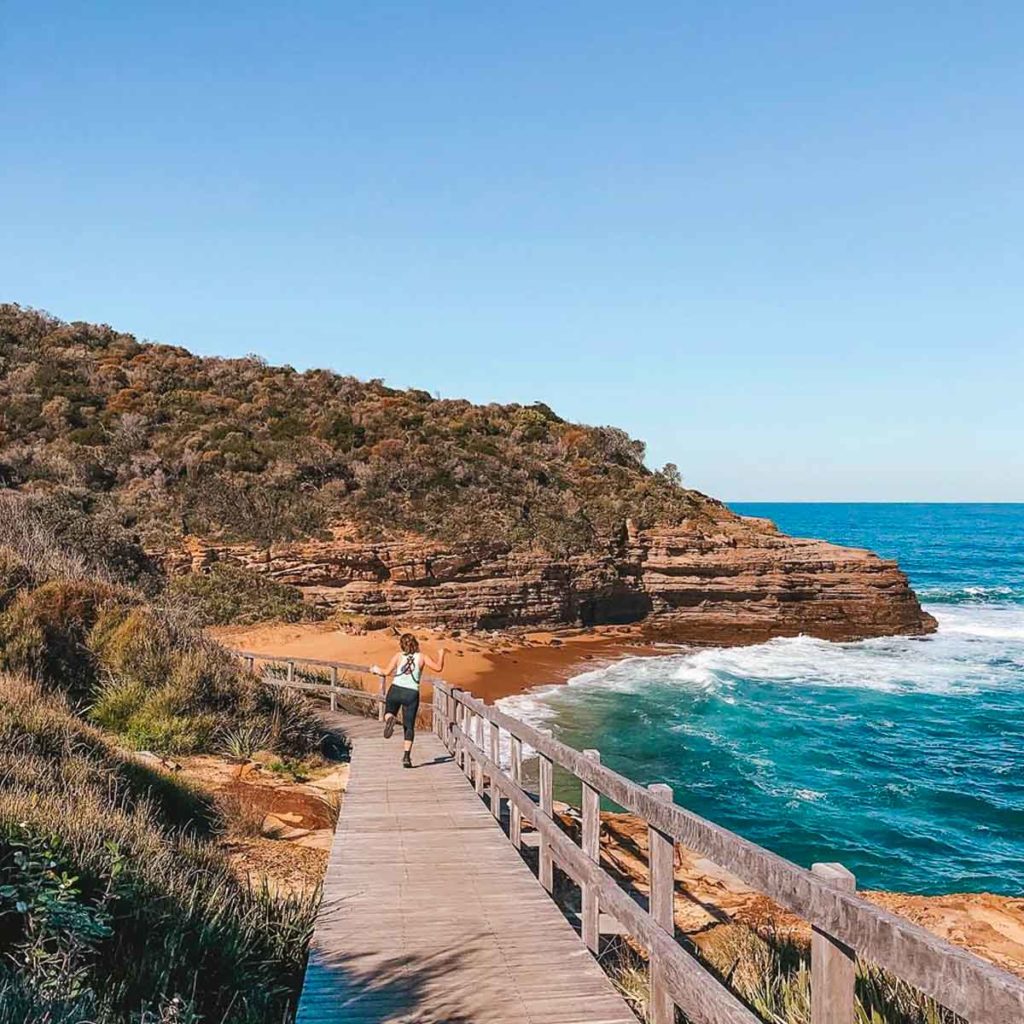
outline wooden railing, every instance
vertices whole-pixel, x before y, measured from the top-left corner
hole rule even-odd
[[[385,676],[371,672],[371,666],[315,659],[289,657],[242,650],[228,649],[230,653],[244,662],[251,673],[256,673],[258,664],[262,670],[260,674],[264,683],[315,693],[328,698],[331,711],[337,711],[338,698],[342,696],[363,698],[377,703],[378,718],[384,719]],[[355,673],[373,677],[378,681],[378,693],[366,689],[341,685],[340,679],[343,672]],[[296,667],[325,670],[330,678],[327,683],[310,682],[296,677]],[[282,679],[268,671],[269,666],[284,666],[285,675]]]
[[[338,711],[338,697],[362,698],[377,704],[377,717],[383,721],[386,686],[386,676],[373,671],[371,666],[344,662],[283,656],[242,650],[229,649],[229,653],[241,660],[251,672],[256,673],[258,664],[262,670],[260,674],[264,683],[308,692],[327,698],[332,711]],[[341,681],[343,673],[352,673],[373,678],[376,682],[377,692],[360,687],[344,686]],[[319,683],[296,677],[296,668],[309,668],[327,672],[329,682]],[[272,666],[282,666],[285,672],[283,679],[267,670]],[[440,681],[424,674],[423,681],[431,685]],[[428,715],[433,713],[432,705],[424,709]]]
[[[555,864],[582,888],[582,937],[592,951],[598,951],[600,910],[606,911],[648,951],[651,977],[650,1016],[653,1024],[672,1024],[677,1005],[694,1024],[758,1024],[758,1018],[676,941],[674,921],[674,847],[677,842],[714,862],[812,925],[811,984],[812,1024],[853,1024],[855,1017],[855,975],[858,956],[890,972],[973,1024],[1021,1024],[1024,1020],[1024,981],[857,896],[854,877],[839,864],[817,864],[809,871],[677,805],[667,785],[643,787],[602,765],[598,751],[578,751],[458,689],[434,682],[434,729],[481,796],[488,790],[492,815],[501,821],[503,800],[508,804],[510,841],[521,847],[523,818],[539,833],[539,881],[551,893]],[[600,865],[600,801],[602,796],[647,821],[649,840],[650,896],[645,909]],[[582,832],[579,846],[562,828],[553,816],[553,767],[567,770],[582,786]],[[539,792],[537,799],[523,787],[523,747],[532,748],[539,762]],[[509,768],[500,764],[501,732],[509,736]]]

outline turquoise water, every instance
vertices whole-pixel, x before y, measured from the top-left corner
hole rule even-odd
[[[927,609],[939,619],[939,633],[926,639],[893,638],[838,645],[806,638],[782,639],[751,647],[675,653],[662,657],[625,659],[575,677],[569,686],[542,688],[504,702],[508,711],[543,725],[574,746],[600,748],[604,761],[640,782],[668,781],[680,803],[801,864],[838,859],[856,873],[860,886],[924,893],[983,891],[1024,894],[1024,505],[772,505],[734,505],[738,512],[772,518],[785,532],[862,546],[899,559]]]

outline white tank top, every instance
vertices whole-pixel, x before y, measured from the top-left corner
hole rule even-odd
[[[422,673],[422,656],[419,652],[412,655],[403,655],[403,659],[393,679],[393,684],[419,691],[420,681]]]

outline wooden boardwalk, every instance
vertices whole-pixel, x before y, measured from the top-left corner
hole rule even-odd
[[[296,1024],[368,1023],[386,1024],[636,1024],[636,1019],[577,935],[518,854],[437,737],[427,730],[417,736],[413,771],[401,768],[401,729],[385,742],[377,722],[346,718],[346,729],[353,741],[351,774],[325,878],[323,900],[315,928]]]

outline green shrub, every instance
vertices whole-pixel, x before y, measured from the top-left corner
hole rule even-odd
[[[278,582],[265,575],[240,566],[223,563],[215,565],[206,573],[174,577],[169,587],[170,593],[193,609],[201,625],[251,624],[271,620],[289,622],[306,621],[323,618],[325,614],[304,602],[301,590]]]
[[[29,675],[78,699],[88,697],[96,682],[96,666],[86,647],[87,637],[104,612],[115,605],[133,601],[132,595],[109,584],[78,580],[52,580],[33,590],[21,591],[0,617],[0,669]]]
[[[174,753],[188,753],[214,749],[223,735],[243,723],[262,727],[271,738],[271,749],[281,754],[304,756],[316,750],[321,733],[312,710],[301,697],[269,687],[244,672],[240,664],[223,649],[172,611],[143,604],[139,595],[110,584],[76,580],[52,580],[35,589],[21,590],[0,616],[0,669],[28,676],[86,706],[89,719],[114,733],[132,748]]]
[[[98,620],[86,643],[105,681],[97,689],[89,715],[92,721],[115,733],[133,748],[182,753],[205,751],[223,747],[225,737],[243,728],[261,731],[268,737],[267,748],[283,754],[306,755],[317,749],[321,731],[312,708],[299,695],[268,686],[244,672],[239,662],[201,633],[179,625],[172,616],[148,607],[111,609]]]

